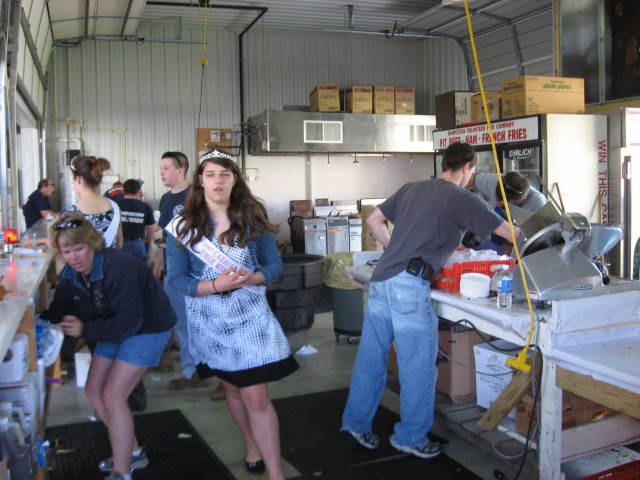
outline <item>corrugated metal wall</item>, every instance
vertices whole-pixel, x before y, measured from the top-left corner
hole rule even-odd
[[[86,154],[103,155],[111,161],[113,170],[124,177],[145,178],[145,197],[153,204],[165,190],[157,174],[159,159],[163,151],[173,149],[182,150],[192,159],[195,154],[195,130],[198,125],[203,128],[237,128],[240,121],[240,91],[237,35],[227,31],[208,30],[202,101],[200,91],[203,70],[199,62],[202,56],[201,30],[182,29],[181,38],[176,41],[177,30],[170,27],[140,28],[139,35],[149,40],[143,43],[96,41],[85,41],[78,47],[60,47],[56,49],[54,69],[56,146],[50,157],[60,159],[67,144],[74,148],[81,143]],[[352,36],[340,34],[312,34],[263,31],[257,28],[246,35],[244,46],[245,110],[247,116],[257,114],[267,108],[280,109],[287,105],[307,105],[309,93],[317,83],[338,83],[342,86],[361,84],[415,86],[418,113],[433,113],[433,96],[436,89],[446,90],[464,71],[462,56],[449,46],[431,51],[416,39]],[[287,183],[300,185],[304,188],[288,199],[305,198],[310,191],[303,186],[314,184],[306,179],[303,156],[290,160],[302,162],[302,176]],[[361,174],[365,169],[353,169],[350,162],[344,173],[348,177]],[[444,58],[452,59],[445,68],[428,68]],[[259,180],[276,184],[278,172],[272,180],[261,170]],[[374,175],[368,182],[384,184],[384,175]],[[264,159],[248,159],[247,166],[263,163]],[[357,191],[343,193],[348,198],[359,198]],[[415,171],[409,169],[407,179],[415,178]],[[432,169],[430,161],[423,175],[428,175]],[[389,186],[383,185],[384,195],[388,194]]]

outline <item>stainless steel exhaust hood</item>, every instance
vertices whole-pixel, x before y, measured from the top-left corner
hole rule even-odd
[[[325,153],[424,153],[434,152],[432,133],[435,128],[435,116],[378,114],[327,113],[292,111],[267,111],[248,119],[250,140],[249,151],[251,155],[268,154]]]

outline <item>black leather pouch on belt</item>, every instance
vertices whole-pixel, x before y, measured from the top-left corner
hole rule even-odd
[[[432,281],[434,272],[432,267],[421,259],[417,257],[411,260],[406,268],[406,272],[414,276],[420,275],[424,280]]]

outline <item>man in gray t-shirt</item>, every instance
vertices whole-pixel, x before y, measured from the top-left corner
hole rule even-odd
[[[440,444],[428,440],[427,434],[434,422],[438,318],[432,308],[430,284],[435,274],[458,246],[466,231],[471,230],[487,236],[491,231],[506,239],[511,239],[510,226],[479,197],[464,188],[474,174],[477,158],[471,145],[456,143],[446,149],[443,162],[443,172],[440,178],[406,184],[370,214],[366,222],[385,249],[372,275],[362,334],[351,381],[348,401],[343,415],[342,430],[350,433],[359,444],[370,449],[376,448],[381,440],[372,431],[372,423],[386,383],[387,360],[390,347],[395,339],[399,367],[401,420],[395,425],[390,441],[395,449],[423,458],[432,458],[441,452]],[[386,221],[393,223],[393,236],[389,231]],[[516,239],[520,232],[514,227]]]

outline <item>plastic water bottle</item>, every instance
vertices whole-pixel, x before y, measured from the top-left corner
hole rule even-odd
[[[512,308],[512,295],[513,277],[509,268],[505,266],[503,269],[497,271],[495,275],[497,278],[497,308]]]

